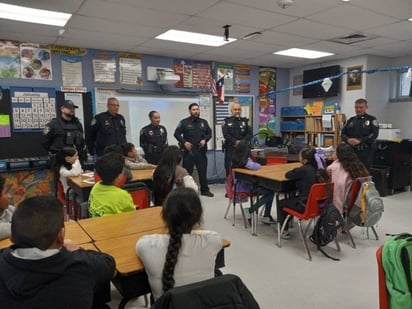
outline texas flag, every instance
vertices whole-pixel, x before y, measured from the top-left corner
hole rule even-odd
[[[217,96],[219,104],[223,104],[224,102],[224,77],[221,77],[216,83],[216,88]]]

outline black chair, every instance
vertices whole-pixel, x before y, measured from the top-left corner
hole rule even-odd
[[[258,304],[251,293],[238,276],[230,274],[225,275],[220,276],[207,280],[174,288],[168,291],[159,298],[152,307],[152,309],[190,309],[197,308],[220,309],[260,309]]]

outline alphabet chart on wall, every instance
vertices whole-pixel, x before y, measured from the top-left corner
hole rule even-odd
[[[56,117],[56,107],[55,90],[52,88],[41,88],[19,87],[10,87],[12,114],[12,126],[13,132],[32,132],[41,131],[44,127],[51,119]]]

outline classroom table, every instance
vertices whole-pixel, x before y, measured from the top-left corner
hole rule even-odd
[[[69,221],[65,222],[65,238],[73,240],[76,243],[82,246],[86,244],[91,244],[92,240],[86,232],[80,226],[76,221]],[[11,240],[8,238],[0,241],[0,249],[3,248],[10,246],[12,244]]]
[[[110,239],[131,234],[154,230],[166,227],[166,225],[161,217],[162,207],[152,207],[144,209],[118,214],[108,216],[89,218],[77,221],[81,227],[90,237],[93,241],[97,241]]]
[[[167,228],[161,216],[162,207],[153,207],[145,209],[103,217],[91,218],[78,221],[79,226],[87,233],[94,242],[94,244],[99,251],[107,253],[115,257],[117,274],[112,281],[121,294],[123,298],[118,308],[123,308],[129,300],[145,294],[150,293],[150,286],[142,263],[136,253],[136,244],[138,239],[144,235],[158,233],[167,233]],[[216,260],[216,267],[224,267],[224,250],[222,249],[219,253]],[[225,240],[223,244],[224,248],[229,246],[231,243]]]
[[[252,184],[256,186],[261,186],[275,191],[276,195],[276,201],[278,201],[279,193],[284,192],[288,192],[296,190],[296,185],[294,180],[287,179],[285,176],[286,172],[287,172],[297,167],[301,166],[301,163],[294,162],[296,163],[291,163],[275,165],[266,165],[257,170],[251,170],[244,168],[234,168],[233,171],[235,175],[236,180],[244,181]],[[256,236],[257,234],[256,228],[257,228],[257,209],[256,212],[252,213],[252,235]]]
[[[94,177],[90,177],[90,173],[86,173],[78,176],[69,176],[67,179],[68,186],[78,195],[83,196],[84,199],[87,199],[90,192],[94,184],[93,182],[85,182],[89,179]],[[148,169],[131,170],[132,177],[131,182],[144,181],[148,181],[152,179],[152,175],[155,168],[146,168]]]

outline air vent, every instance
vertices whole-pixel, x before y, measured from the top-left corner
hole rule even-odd
[[[351,44],[369,40],[376,38],[376,36],[373,36],[360,33],[352,33],[354,34],[349,34],[341,37],[330,39],[329,41],[342,44]]]

